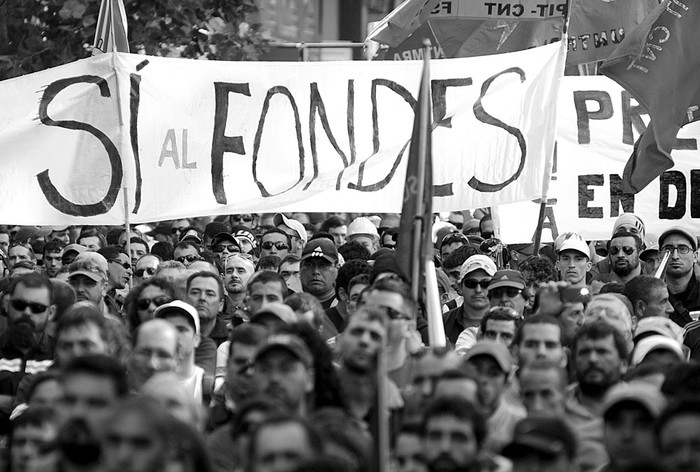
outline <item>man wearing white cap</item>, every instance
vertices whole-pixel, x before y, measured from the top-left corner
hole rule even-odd
[[[587,244],[579,235],[575,234],[563,241],[558,251],[556,265],[560,273],[561,280],[568,282],[572,287],[579,288],[586,288],[586,275],[591,269],[590,250]]]
[[[276,213],[273,218],[273,222],[274,226],[280,229],[290,236],[291,240],[291,246],[290,253],[300,256],[304,247],[307,242],[308,238],[306,231],[302,223],[294,219],[288,218],[283,213]]]
[[[463,304],[447,312],[444,316],[445,333],[448,339],[455,344],[461,332],[467,328],[480,326],[481,320],[491,306],[488,297],[488,286],[497,270],[496,266],[492,259],[487,256],[479,254],[470,257],[461,265],[459,278],[462,286]]]
[[[377,228],[368,217],[356,217],[347,228],[347,241],[357,241],[365,247],[372,253],[379,249],[379,234]]]
[[[203,369],[195,364],[195,350],[200,341],[200,323],[198,311],[191,305],[178,300],[157,307],[154,313],[154,318],[164,319],[173,325],[177,331],[177,364],[176,371],[181,383],[194,398],[199,402],[210,395],[213,384],[213,377],[209,382],[204,381],[205,373]]]

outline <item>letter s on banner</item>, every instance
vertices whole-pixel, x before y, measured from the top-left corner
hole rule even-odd
[[[48,202],[60,212],[73,216],[81,216],[86,217],[99,215],[109,212],[115,203],[122,182],[123,172],[119,151],[106,134],[89,124],[72,120],[54,120],[48,116],[47,110],[49,105],[62,90],[72,85],[80,83],[96,84],[102,97],[111,97],[109,86],[104,78],[92,75],[84,75],[58,80],[48,85],[41,99],[39,109],[39,119],[45,126],[54,126],[71,130],[78,130],[85,131],[93,135],[101,142],[107,153],[110,161],[111,175],[110,185],[103,199],[96,203],[83,205],[74,203],[64,198],[52,183],[47,169],[37,175],[39,185]]]

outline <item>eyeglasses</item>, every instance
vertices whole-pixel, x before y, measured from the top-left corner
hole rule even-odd
[[[222,253],[225,251],[231,253],[240,252],[240,250],[238,246],[232,244],[226,245],[220,244],[213,247],[212,251],[217,254]]]
[[[282,242],[275,242],[267,241],[261,244],[262,249],[268,250],[272,249],[273,245],[277,250],[288,250],[289,248],[290,247],[286,244]]]
[[[674,246],[666,245],[661,248],[661,250],[665,252],[669,252],[671,255],[676,250],[678,250],[678,253],[682,255],[686,255],[690,253],[692,249],[691,247],[684,245]]]
[[[130,270],[132,266],[131,265],[129,262],[124,262],[117,260],[111,260],[108,262],[117,264],[124,268],[126,270]]]
[[[622,251],[623,251],[625,255],[631,255],[635,252],[635,248],[630,246],[621,246],[623,247],[615,246],[611,246],[609,250],[609,254],[614,256],[619,254],[621,250]]]
[[[150,277],[151,276],[155,275],[157,269],[155,268],[150,267],[146,268],[143,268],[137,269],[134,274],[138,277],[143,277],[145,273],[146,275],[147,273]]]
[[[171,234],[177,234],[182,232],[185,228],[184,227],[182,228],[178,227],[174,227],[172,228],[171,229]]]
[[[156,307],[161,306],[173,300],[169,297],[164,295],[160,295],[152,298],[148,298],[140,299],[136,302],[136,305],[139,310],[145,310],[149,308],[152,302]]]
[[[188,254],[190,255],[181,256],[177,258],[175,258],[175,260],[184,264],[186,262],[191,263],[195,261],[203,259],[200,256],[196,255]]]
[[[385,306],[381,307],[385,309],[388,316],[391,320],[409,320],[411,319],[409,315],[405,313],[399,311],[387,306]]]
[[[483,289],[487,288],[491,281],[491,279],[483,279],[479,280],[471,279],[466,279],[466,277],[463,281],[463,285],[467,288],[471,289],[475,289],[478,285],[479,286]]]
[[[11,307],[16,310],[22,312],[28,307],[33,314],[39,314],[43,313],[48,309],[48,305],[43,304],[34,302],[29,302],[19,299],[11,299],[10,302]]]
[[[252,222],[253,220],[253,216],[249,215],[236,215],[231,217],[232,220],[237,221]]]
[[[523,293],[523,289],[518,289],[514,287],[498,287],[489,291],[489,298],[502,298],[504,294],[509,298],[513,298]]]

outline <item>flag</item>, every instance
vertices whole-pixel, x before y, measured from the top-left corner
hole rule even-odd
[[[429,68],[430,58],[430,44],[427,40],[424,44],[423,68],[409,151],[398,240],[396,250],[396,260],[399,271],[411,284],[411,293],[416,302],[420,299],[427,282],[436,286],[427,289],[427,296],[424,303],[427,313],[430,343],[435,346],[445,346],[445,339],[433,262],[432,227],[433,220],[432,215],[433,180],[432,176],[431,135],[432,124],[430,100],[430,72]]]
[[[122,0],[102,0],[100,7],[93,48],[93,55],[109,52],[129,52],[127,20],[125,8]]]
[[[625,167],[623,177],[623,187],[625,191],[638,193],[663,172],[674,166],[671,154],[678,131],[686,124],[700,119],[700,81],[697,76],[700,71],[700,0],[666,0],[655,9],[618,47],[600,69],[603,73],[617,82],[631,93],[647,111],[652,121],[636,142],[631,156]]]
[[[440,0],[405,0],[404,2],[382,19],[376,27],[367,36],[366,41],[371,40],[391,46],[396,47],[426,21],[431,11],[435,9],[440,3]]]

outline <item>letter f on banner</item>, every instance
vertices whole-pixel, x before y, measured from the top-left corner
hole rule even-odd
[[[93,47],[93,55],[96,55],[107,52],[129,52],[127,19],[124,5],[122,0],[102,0],[101,2]]]

